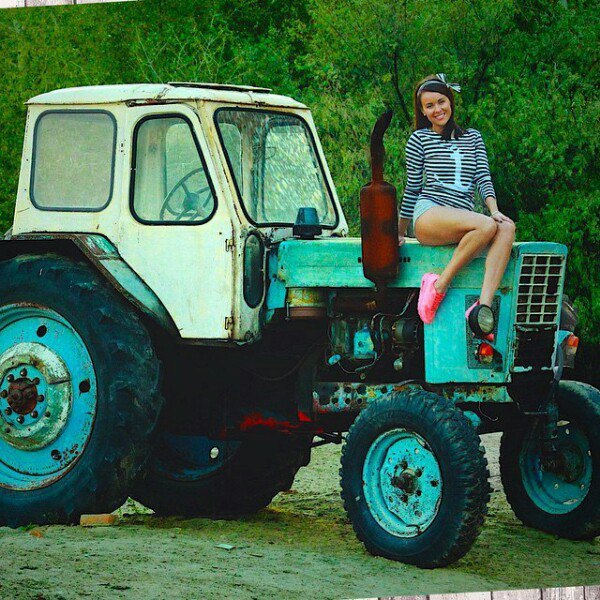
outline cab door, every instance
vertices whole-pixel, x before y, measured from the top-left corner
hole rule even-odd
[[[182,337],[191,340],[227,340],[232,336],[233,278],[233,254],[230,249],[233,237],[231,216],[227,205],[219,193],[215,171],[197,114],[187,105],[166,105],[162,106],[136,106],[127,108],[127,121],[130,140],[129,148],[123,148],[125,163],[129,165],[129,210],[123,210],[118,230],[118,247],[122,256],[160,298],[176,324]]]

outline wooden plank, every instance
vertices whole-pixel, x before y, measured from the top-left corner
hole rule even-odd
[[[65,5],[98,3],[113,2],[132,1],[130,0],[0,0],[0,9],[7,8],[32,7],[48,6]]]
[[[397,596],[395,597],[381,597],[377,600],[427,600],[427,596]]]
[[[583,587],[553,588],[522,590],[512,590],[488,592],[477,592],[454,594],[434,594],[427,596],[415,596],[381,597],[378,599],[367,599],[370,600],[600,600],[600,586],[589,586],[584,589]]]
[[[84,4],[97,3],[112,2],[119,1],[117,2],[130,1],[132,0],[74,0],[74,4]]]
[[[69,4],[73,4],[73,0],[25,0],[25,6],[28,7],[51,6]]]
[[[542,590],[542,600],[585,600],[583,587],[566,587],[562,588],[546,588]]]
[[[541,600],[541,590],[537,589],[530,590],[519,590],[497,591],[492,592],[492,600]]]
[[[600,586],[586,586],[584,589],[584,594],[585,600],[600,600]]]
[[[430,595],[428,600],[491,600],[492,597],[491,592],[472,592],[468,593],[446,594],[434,595]]]

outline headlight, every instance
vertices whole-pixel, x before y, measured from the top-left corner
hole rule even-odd
[[[484,337],[493,332],[495,325],[495,318],[492,309],[486,305],[478,305],[470,312],[468,321],[471,329],[477,337]]]

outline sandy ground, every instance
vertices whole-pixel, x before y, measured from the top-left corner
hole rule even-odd
[[[494,492],[485,529],[468,556],[449,568],[426,571],[369,555],[355,537],[346,519],[339,496],[337,475],[340,447],[332,446],[316,448],[310,466],[301,470],[291,491],[279,495],[269,508],[252,517],[235,521],[212,521],[204,519],[157,519],[129,501],[120,513],[139,513],[123,517],[120,525],[106,528],[90,528],[55,526],[14,530],[0,527],[0,599],[141,598],[145,599],[231,598],[250,599],[257,598],[348,598],[503,589],[590,585],[600,583],[600,542],[571,542],[525,528],[512,515],[500,488],[497,461],[497,436],[485,436],[484,441],[490,459]]]

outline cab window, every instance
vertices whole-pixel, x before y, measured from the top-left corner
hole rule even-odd
[[[206,166],[190,124],[184,117],[171,115],[144,118],[137,126],[134,133],[134,152],[132,176],[132,209],[134,214],[140,221],[149,223],[184,224],[195,224],[207,221],[216,209],[214,192],[206,170]]]
[[[37,120],[34,132],[33,155],[30,194],[32,202],[37,208],[48,210],[87,211],[98,211],[108,205],[112,194],[116,135],[116,123],[114,117],[106,111],[46,111]]]

